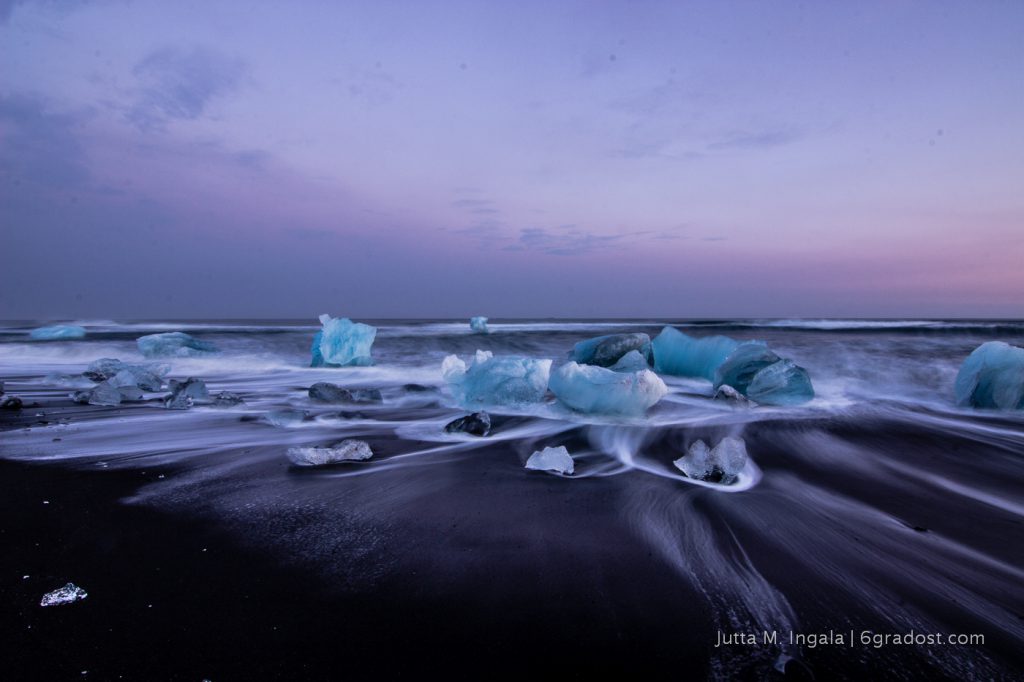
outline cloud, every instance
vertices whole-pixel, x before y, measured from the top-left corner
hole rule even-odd
[[[601,235],[584,231],[572,226],[565,226],[554,230],[542,228],[526,228],[521,230],[518,240],[503,248],[507,251],[540,251],[551,255],[566,256],[582,255],[600,250],[612,248],[627,237],[634,234]]]
[[[127,114],[129,120],[144,130],[159,129],[171,120],[194,120],[203,116],[212,102],[223,97],[237,88],[247,68],[242,61],[209,48],[195,47],[187,50],[176,47],[164,47],[152,52],[138,63],[132,71],[140,84],[135,99]]]
[[[771,128],[758,131],[735,132],[724,135],[719,139],[707,144],[706,149],[710,151],[732,150],[737,149],[763,149],[781,146],[793,143],[803,138],[804,134],[791,128]]]
[[[55,110],[52,103],[38,96],[22,93],[0,95],[0,170],[5,188],[25,191],[27,185],[61,191],[68,191],[88,185],[90,177],[86,156],[76,132],[89,118],[89,112],[62,112]]]

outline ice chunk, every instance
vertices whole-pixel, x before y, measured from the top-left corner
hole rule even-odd
[[[188,409],[196,403],[210,403],[208,388],[201,379],[191,377],[183,381],[172,380],[169,385],[171,392],[164,400],[164,406],[169,409]]]
[[[125,373],[131,376],[131,381],[142,390],[152,392],[162,390],[165,376],[169,371],[171,366],[164,364],[154,364],[136,365],[125,363],[116,359],[104,358],[95,361],[88,366],[83,376],[94,381],[99,382],[113,378],[120,374]],[[127,378],[122,377],[122,381],[127,383]]]
[[[648,361],[639,351],[633,350],[622,356],[615,364],[610,366],[609,369],[616,372],[636,372],[650,368]]]
[[[570,475],[574,473],[574,461],[564,446],[553,447],[546,447],[540,451],[535,451],[528,459],[524,468],[535,470],[548,471]]]
[[[52,340],[73,339],[82,338],[86,335],[86,331],[83,327],[74,325],[55,325],[42,327],[35,329],[30,332],[30,338],[37,340]]]
[[[323,328],[313,337],[311,366],[316,367],[367,366],[372,364],[371,350],[377,331],[375,327],[360,323],[355,323],[347,318],[332,318],[325,313],[319,318]]]
[[[122,400],[122,394],[118,387],[111,383],[110,379],[99,384],[89,392],[88,403],[92,405],[105,406],[115,406],[120,404]]]
[[[557,369],[550,377],[550,389],[561,402],[575,410],[586,413],[633,415],[641,414],[667,394],[668,390],[663,381],[653,372],[647,369],[632,373],[616,372],[609,369],[592,365],[583,365],[570,361]]]
[[[452,393],[458,402],[466,407],[485,405],[510,405],[531,403],[541,401],[546,391],[550,372],[551,360],[530,358],[518,356],[493,356],[490,352],[478,350],[474,359],[469,366],[455,355],[447,356],[442,365],[442,373]]]
[[[346,461],[364,461],[370,459],[373,454],[371,448],[365,441],[353,440],[345,440],[333,447],[292,447],[287,450],[287,456],[295,464],[301,466],[317,466]]]
[[[767,366],[757,372],[747,387],[746,396],[758,403],[772,405],[795,405],[804,403],[814,398],[814,391],[807,371],[789,360],[783,359]]]
[[[732,387],[727,385],[723,385],[716,390],[713,396],[714,400],[733,404],[739,406],[753,406],[757,404],[755,403]]]
[[[715,371],[739,345],[735,340],[724,336],[716,336],[693,338],[667,325],[652,343],[655,371],[665,374],[688,377],[704,378],[710,381],[715,381]]]
[[[470,323],[471,330],[477,333],[488,334],[489,330],[487,326],[488,318],[481,316],[476,316],[471,318]]]
[[[48,383],[68,388],[91,388],[95,382],[80,374],[75,375],[69,374],[51,373],[45,376],[44,381]]]
[[[630,351],[637,351],[648,361],[651,356],[651,341],[648,335],[643,333],[627,333],[601,336],[579,342],[575,345],[571,358],[578,363],[608,367],[614,364]]]
[[[43,607],[68,604],[85,599],[88,595],[86,591],[70,582],[63,587],[45,594],[41,599],[40,606]]]
[[[1009,410],[1024,409],[1024,348],[1012,346],[1004,342],[992,341],[980,345],[963,362],[955,382],[955,396],[957,405]]]
[[[687,454],[674,461],[674,465],[689,478],[728,484],[733,482],[746,464],[748,457],[744,441],[735,437],[725,437],[712,450],[700,439],[690,446]]]
[[[137,345],[140,352],[147,357],[199,357],[218,351],[217,347],[211,343],[203,341],[183,332],[168,332],[144,336],[137,339]]]
[[[483,437],[489,434],[491,427],[491,420],[489,414],[481,411],[453,420],[446,425],[444,430],[449,433],[466,433],[471,435]]]
[[[134,374],[125,370],[123,370],[105,382],[117,388],[121,394],[122,400],[131,401],[138,401],[143,399],[143,394],[142,390],[136,382]]]
[[[780,360],[779,356],[769,349],[763,341],[747,341],[737,346],[721,365],[715,370],[715,388],[725,385],[729,385],[744,395],[748,394],[748,387],[758,372]]]

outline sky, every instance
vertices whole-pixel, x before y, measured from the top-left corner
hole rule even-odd
[[[123,0],[0,0],[0,317],[11,319],[312,318],[321,313],[359,318],[418,317],[1024,317],[1024,2],[561,2],[158,2]]]

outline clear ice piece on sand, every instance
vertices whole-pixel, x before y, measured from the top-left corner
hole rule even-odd
[[[86,591],[70,582],[63,587],[45,594],[41,599],[40,606],[44,607],[68,604],[84,599],[88,596]]]
[[[748,457],[743,439],[729,436],[724,438],[711,450],[702,439],[693,443],[686,454],[672,463],[689,478],[700,480],[731,484],[746,464]]]
[[[667,385],[653,372],[647,369],[636,372],[617,372],[603,367],[567,362],[550,375],[549,387],[560,402],[575,410],[585,413],[632,415],[641,415],[668,393]]]
[[[168,332],[144,336],[137,339],[137,345],[140,352],[147,357],[200,357],[218,350],[212,343],[202,341],[188,334],[181,332]]]
[[[475,316],[470,319],[470,326],[472,331],[477,333],[488,334],[489,330],[487,324],[489,318],[482,316]]]
[[[652,343],[655,372],[678,376],[701,378],[714,382],[716,370],[736,348],[739,344],[733,339],[723,336],[714,336],[699,338],[691,337],[667,325]]]
[[[165,407],[169,409],[187,409],[198,403],[209,403],[210,401],[208,389],[204,381],[193,377],[190,377],[184,381],[171,380],[170,387],[171,393],[163,399]]]
[[[123,397],[119,388],[111,383],[110,379],[99,384],[89,392],[88,403],[92,405],[105,406],[114,406],[119,405],[122,401]]]
[[[629,352],[636,351],[649,361],[652,351],[651,341],[648,335],[643,333],[623,333],[596,337],[576,343],[571,358],[578,363],[608,367],[613,365]]]
[[[373,364],[371,350],[377,331],[375,327],[361,323],[356,323],[346,318],[334,318],[324,313],[319,318],[323,328],[314,336],[311,352],[311,367],[369,366]]]
[[[807,370],[786,359],[782,359],[759,370],[755,375],[747,387],[746,396],[757,403],[771,405],[795,405],[804,403],[814,398],[814,391]],[[718,389],[725,388],[725,384]]]
[[[509,405],[535,403],[542,400],[547,389],[551,360],[514,356],[493,356],[491,352],[478,350],[475,357],[468,366],[454,354],[446,357],[442,365],[442,374],[456,400],[465,407],[470,408],[483,405]]]
[[[287,450],[287,456],[295,464],[299,466],[317,466],[346,461],[364,461],[370,459],[373,455],[370,446],[364,441],[348,439],[332,447],[292,447]]]
[[[548,471],[570,475],[574,473],[574,461],[564,446],[546,447],[540,451],[535,451],[528,459],[524,468],[535,470]]]
[[[86,331],[83,327],[75,325],[53,325],[51,326],[46,326],[35,329],[30,332],[30,338],[37,340],[52,340],[73,339],[82,338],[86,335]]]
[[[1004,342],[992,341],[980,345],[965,359],[958,373],[954,388],[957,405],[1008,410],[1024,409],[1024,348],[1012,346]]]

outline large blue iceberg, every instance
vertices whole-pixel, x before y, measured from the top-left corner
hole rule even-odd
[[[655,370],[667,374],[705,379],[712,381],[716,390],[725,385],[733,388],[740,394],[756,402],[771,405],[795,405],[805,403],[815,396],[809,375],[805,369],[777,355],[762,341],[739,342],[726,336],[693,338],[671,327],[666,327],[652,342]]]
[[[469,365],[455,355],[447,356],[442,365],[442,374],[456,400],[465,407],[474,408],[485,405],[511,405],[541,402],[547,389],[551,363],[550,359],[537,359],[518,356],[504,356],[494,357],[491,352],[478,350],[475,357]]]
[[[86,331],[83,327],[75,325],[52,325],[35,329],[30,332],[30,338],[37,340],[52,340],[73,339],[82,338],[86,335]]]
[[[643,333],[628,333],[601,336],[585,340],[575,344],[571,359],[578,363],[606,367],[614,365],[624,356],[633,351],[638,351],[649,363],[651,356],[651,341],[648,335]]]
[[[188,334],[181,332],[169,332],[144,336],[137,339],[137,345],[140,352],[147,357],[200,357],[218,351],[217,347],[211,343],[197,339]]]
[[[487,326],[488,318],[483,316],[475,316],[470,319],[470,326],[473,332],[485,334],[489,334],[489,330]]]
[[[550,375],[549,387],[561,403],[577,411],[585,413],[628,415],[640,415],[666,395],[668,390],[663,381],[653,372],[647,369],[634,372],[620,372],[592,365],[583,365],[570,361],[560,367]]]
[[[691,337],[667,325],[652,343],[655,371],[671,375],[706,379],[710,381],[715,381],[715,371],[739,345],[735,340],[724,336],[714,336],[699,338]]]
[[[361,323],[356,323],[347,318],[334,318],[324,313],[319,318],[323,328],[314,336],[311,351],[311,367],[367,366],[373,364],[371,350],[377,331],[376,327]]]
[[[1009,410],[1024,409],[1024,348],[1012,346],[1006,343],[993,341],[982,344],[965,359],[957,376],[954,389],[957,405],[968,406]]]

